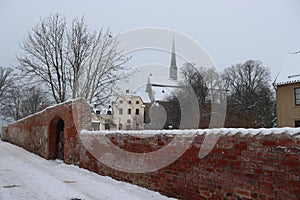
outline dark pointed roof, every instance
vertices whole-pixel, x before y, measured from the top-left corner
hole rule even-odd
[[[178,71],[176,63],[176,59],[175,46],[175,42],[174,37],[173,35],[172,48],[171,62],[170,67],[170,73],[169,75],[171,79],[176,80],[177,80],[177,71]]]

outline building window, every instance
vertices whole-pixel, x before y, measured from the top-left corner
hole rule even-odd
[[[110,130],[110,124],[106,123],[103,125],[105,126],[105,130]]]
[[[296,120],[295,123],[295,127],[300,127],[300,120]]]
[[[122,104],[123,104],[123,100],[120,100],[119,103]]]
[[[92,126],[94,131],[96,131],[100,130],[100,124],[97,122],[92,122]]]
[[[96,111],[96,115],[100,115],[101,114],[100,110],[97,109]]]
[[[296,106],[300,106],[300,86],[299,88],[295,88],[294,90],[295,96],[295,104]]]
[[[136,104],[139,104],[141,102],[137,101],[136,100]]]
[[[135,114],[138,115],[139,115],[139,109],[136,109]]]
[[[121,107],[119,110],[119,114],[122,115],[123,113],[123,109]]]
[[[123,128],[123,124],[121,123],[119,123],[119,130],[122,130]]]
[[[131,130],[131,125],[127,125],[126,128],[127,130]]]
[[[130,124],[131,124],[131,120],[129,119],[127,119],[127,123]]]
[[[129,99],[128,104],[132,104],[131,99],[130,101]]]
[[[131,109],[129,107],[128,111],[128,115],[131,115]]]

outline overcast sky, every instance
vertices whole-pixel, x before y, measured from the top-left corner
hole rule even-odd
[[[194,39],[204,47],[214,61],[218,68],[222,69],[231,65],[242,62],[248,59],[257,59],[262,61],[264,65],[270,67],[273,75],[286,68],[294,61],[298,62],[300,68],[300,54],[294,56],[288,53],[300,50],[300,0],[294,0],[199,0],[191,1],[159,0],[144,1],[140,0],[122,0],[98,1],[86,0],[82,1],[76,0],[18,0],[0,0],[0,45],[0,66],[12,66],[15,62],[15,55],[21,51],[18,44],[31,28],[38,23],[40,19],[56,13],[62,13],[68,20],[85,15],[86,22],[91,30],[97,30],[103,27],[111,27],[112,33],[117,33],[135,28],[146,27],[162,27],[178,31]]]

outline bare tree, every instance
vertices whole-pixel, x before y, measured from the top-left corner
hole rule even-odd
[[[65,36],[66,32],[66,20],[58,14],[42,20],[32,31],[23,41],[21,45],[23,52],[22,56],[17,57],[19,64],[18,69],[19,69],[32,80],[38,82],[45,83],[50,90],[54,99],[57,103],[64,102],[67,98],[67,81],[66,77],[67,67],[65,58],[66,48],[66,40]]]
[[[10,68],[4,67],[0,67],[0,100],[4,99],[4,97],[6,93],[12,85],[13,84],[12,71],[14,71]]]
[[[270,78],[270,71],[268,68],[264,67],[260,61],[249,60],[242,64],[237,64],[225,69],[224,72],[224,76],[226,83],[227,88],[229,88],[233,93],[240,94],[250,93],[257,92],[262,87],[269,84]]]
[[[222,78],[220,73],[218,73],[215,67],[198,67],[193,63],[185,63],[182,69],[181,70],[181,74],[183,77],[183,83],[180,84],[183,85],[187,85],[185,84],[191,85],[198,99],[199,103],[199,104],[212,103],[210,102],[216,103],[220,103],[220,101],[225,101],[225,91],[224,82]]]
[[[95,34],[89,34],[87,30],[87,26],[84,24],[84,20],[83,18],[79,21],[78,19],[74,19],[72,23],[71,29],[68,31],[67,36],[68,44],[67,61],[71,68],[69,69],[68,80],[70,86],[72,91],[72,98],[76,98],[78,96],[79,90],[79,80],[82,76],[83,68],[86,64],[88,62],[88,58],[91,53],[92,53],[92,49],[94,44]]]
[[[7,122],[7,121],[4,115],[3,111],[5,108],[5,103],[7,99],[9,91],[10,91],[13,85],[13,71],[11,68],[5,67],[1,67],[0,65],[0,126],[6,124]]]
[[[205,81],[204,77],[206,74],[203,68],[201,68],[201,71],[196,68],[195,64],[191,63],[185,63],[182,69],[181,68],[181,73],[184,79],[182,84],[184,85],[188,84],[188,85],[192,86],[193,89],[198,99],[199,103],[203,103],[205,102],[208,95],[209,90],[208,89],[207,84]]]
[[[22,99],[20,111],[21,111],[22,117],[25,117],[36,113],[46,108],[52,104],[52,103],[49,98],[49,97],[46,92],[44,92],[41,88],[34,86],[30,87],[25,87],[21,88],[22,90]]]
[[[7,121],[11,121],[18,120],[25,117],[33,114],[42,110],[51,105],[51,103],[46,93],[41,90],[41,88],[37,87],[27,87],[19,85],[14,84],[8,91],[5,99],[3,102],[3,106],[1,110],[1,113]]]
[[[220,72],[219,73],[215,67],[201,67],[197,69],[203,78],[205,84],[208,89],[207,99],[206,97],[206,99],[210,101],[209,103],[218,104],[222,103],[222,102],[226,101],[226,93],[227,91],[224,85],[225,85],[224,81],[222,77],[222,75]]]
[[[57,14],[42,20],[28,35],[22,42],[21,47],[23,51],[22,55],[17,57],[19,64],[18,68],[31,80],[45,84],[49,88],[54,99],[57,103],[66,101],[69,98],[85,97],[90,103],[103,104],[112,93],[116,82],[123,77],[124,64],[127,62],[128,58],[124,56],[117,50],[118,40],[112,37],[109,29],[105,32],[102,28],[99,32],[89,33],[83,18],[81,20],[75,19],[70,28],[67,27],[65,18]]]
[[[249,60],[242,64],[237,64],[232,66],[225,69],[223,75],[225,81],[226,87],[230,90],[230,95],[228,99],[228,115],[236,116],[238,117],[237,121],[239,122],[240,126],[247,127],[267,127],[271,126],[274,115],[275,105],[274,100],[274,96],[271,90],[270,77],[270,72],[269,68],[263,66],[260,61]]]
[[[172,124],[173,128],[178,128],[182,117],[190,115],[198,107],[200,112],[199,116],[199,120],[198,127],[193,128],[208,128],[211,120],[212,111],[216,113],[217,109],[213,109],[212,104],[220,104],[227,100],[226,99],[225,91],[222,79],[220,75],[214,67],[199,67],[192,63],[185,63],[181,70],[181,75],[183,79],[179,84],[178,90],[175,91],[174,96],[169,98],[168,102],[165,106],[168,114],[167,124]],[[194,94],[198,100],[194,101],[191,100]],[[181,110],[184,105],[187,109]],[[181,100],[181,104],[178,100],[179,97]],[[197,124],[195,121],[193,124]]]
[[[128,61],[128,57],[122,55],[122,52],[117,50],[118,41],[116,38],[112,38],[112,35],[109,29],[105,31],[102,28],[98,33],[88,34],[87,27],[84,23],[83,17],[81,20],[75,19],[73,22],[72,27],[68,34],[68,41],[69,47],[68,60],[71,68],[69,80],[73,93],[72,98],[83,97],[91,103],[103,105],[106,100],[111,96],[116,82],[125,77],[125,68],[124,64]]]
[[[1,112],[2,116],[4,116],[5,121],[10,122],[21,119],[23,117],[20,110],[21,108],[21,103],[22,93],[20,89],[19,90],[19,86],[13,85],[13,87],[11,87],[7,93],[5,100],[3,102]]]

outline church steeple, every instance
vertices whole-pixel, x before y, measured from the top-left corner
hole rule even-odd
[[[178,71],[176,63],[175,45],[175,42],[174,37],[173,35],[172,48],[171,63],[170,65],[169,78],[176,81],[178,77],[177,76],[177,71]]]
[[[148,96],[152,104],[155,100],[155,97],[153,93],[152,86],[152,84],[150,80],[150,77],[148,77],[148,79],[146,87],[146,91],[144,92],[148,93]],[[151,74],[150,75],[151,77]]]

